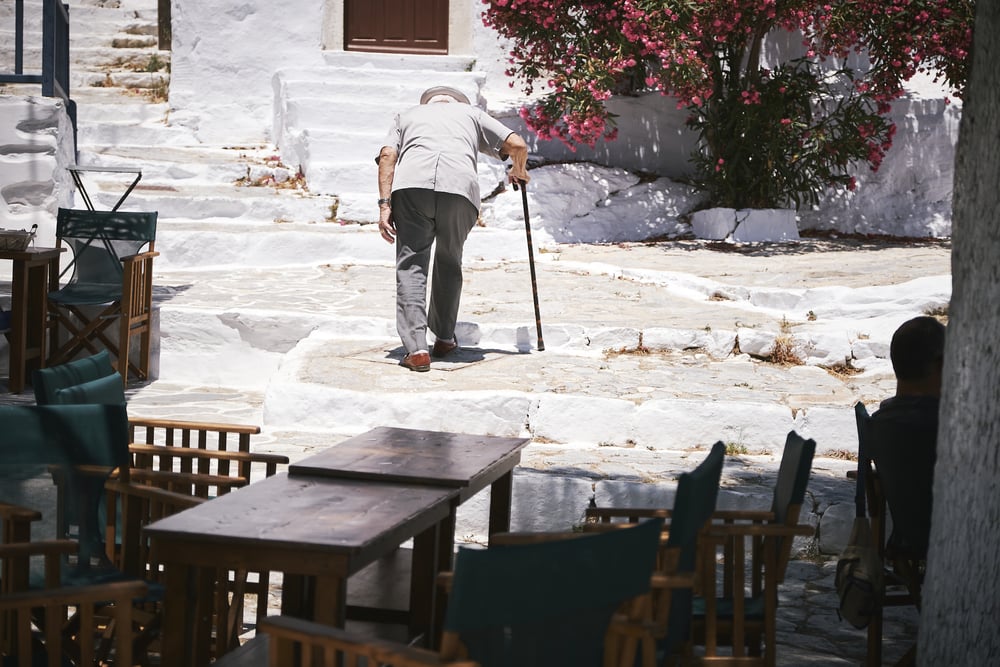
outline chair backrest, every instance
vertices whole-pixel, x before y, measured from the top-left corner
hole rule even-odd
[[[456,558],[453,586],[444,623],[445,636],[456,635],[472,659],[487,667],[498,665],[534,666],[563,664],[583,667],[602,664],[605,635],[614,612],[623,602],[648,592],[662,529],[662,519],[651,519],[632,528],[584,535],[576,538],[486,549],[460,549]]]
[[[800,510],[803,503],[816,447],[815,441],[811,439],[804,439],[792,430],[787,435],[775,485],[771,511],[774,515],[776,524],[792,526],[798,524]],[[788,561],[790,560],[793,541],[792,537],[777,537],[778,560],[776,576],[779,581],[783,580]]]
[[[36,403],[42,405],[60,402],[70,402],[57,400],[56,392],[78,385],[100,380],[109,376],[115,376],[119,377],[112,363],[111,356],[107,350],[102,350],[96,354],[58,365],[34,370],[33,375],[33,385]]]
[[[121,258],[136,254],[145,246],[153,251],[155,243],[157,212],[94,211],[60,208],[57,214],[56,235],[58,244],[65,244],[71,248],[73,257],[62,273],[72,272],[69,282],[113,285],[120,288],[122,272]]]
[[[775,523],[792,525],[798,523],[798,510],[803,503],[815,450],[816,444],[814,440],[801,438],[794,430],[787,434],[774,490],[771,511],[775,514]]]
[[[104,482],[113,469],[128,466],[128,433],[127,416],[124,405],[82,405],[0,406],[0,461],[6,467],[50,466],[51,474],[59,486],[60,501],[56,504],[58,537],[64,537],[70,525],[77,524],[79,528],[81,563],[89,563],[91,558],[102,558],[104,549],[101,539],[99,510],[103,496]]]
[[[698,552],[698,535],[709,520],[715,508],[725,455],[725,445],[720,441],[714,444],[706,457],[694,470],[681,474],[677,486],[671,518],[667,548],[676,548],[678,552],[676,573],[683,574],[695,572]],[[668,654],[674,653],[682,642],[686,641],[690,633],[693,601],[693,591],[689,588],[680,588],[673,591],[670,597],[670,607],[665,639],[660,642],[660,648]]]
[[[6,465],[90,465],[116,467],[128,462],[128,422],[125,407],[121,405],[80,404],[76,405],[17,406],[9,405],[0,406],[0,459]]]
[[[858,463],[855,494],[856,517],[866,517],[866,477],[870,468],[868,451],[865,442],[867,429],[870,416],[864,402],[858,401],[854,407],[856,426],[858,438]]]

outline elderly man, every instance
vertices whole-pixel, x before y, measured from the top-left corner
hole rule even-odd
[[[477,152],[504,160],[509,156],[513,161],[507,177],[511,183],[527,182],[527,145],[521,137],[477,107],[472,106],[463,92],[441,85],[424,91],[419,104],[396,116],[377,158],[380,214],[379,229],[385,241],[396,244],[397,331],[407,352],[400,364],[412,371],[429,371],[431,355],[442,358],[458,348],[455,331],[462,286],[462,257],[465,240],[478,218],[480,199],[477,171]],[[432,245],[436,243],[429,309],[425,309],[428,271]],[[429,326],[436,338],[429,354],[426,334]]]

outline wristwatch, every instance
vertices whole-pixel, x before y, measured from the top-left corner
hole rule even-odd
[[[380,207],[384,205],[391,205],[391,199],[389,198],[379,198],[378,201],[378,206]]]

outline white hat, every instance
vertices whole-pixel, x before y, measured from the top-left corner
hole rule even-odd
[[[420,98],[420,104],[427,104],[433,98],[441,95],[450,97],[461,103],[470,104],[469,100],[466,95],[457,89],[446,86],[436,86],[428,89],[423,92]]]

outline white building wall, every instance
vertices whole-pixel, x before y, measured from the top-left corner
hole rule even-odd
[[[53,246],[55,241],[55,216],[59,206],[68,207],[73,204],[73,185],[66,167],[74,163],[72,126],[62,100],[37,96],[0,96],[0,229],[27,230],[37,223],[36,244],[40,246]],[[3,262],[0,271],[9,274],[9,262]]]
[[[239,3],[206,2],[202,0],[172,0],[172,37],[170,96],[170,123],[191,129],[197,138],[206,143],[263,142],[269,139],[272,109],[272,75],[280,68],[322,65],[324,6],[315,0],[244,0]]]

